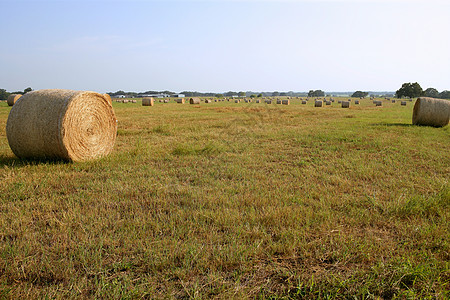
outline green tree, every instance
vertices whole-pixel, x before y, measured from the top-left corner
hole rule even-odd
[[[450,99],[450,91],[446,90],[442,91],[439,95],[439,98],[446,99]]]
[[[321,97],[325,96],[325,95],[324,91],[320,90],[310,90],[308,93],[308,97]]]
[[[250,98],[256,98],[258,96],[256,94],[252,94],[251,96],[250,94]]]
[[[9,93],[4,89],[0,89],[0,100],[7,100],[8,96],[9,98],[10,93]]]
[[[419,97],[423,95],[423,91],[420,85],[416,82],[414,83],[404,83],[400,89],[396,91],[396,97],[399,98],[405,97],[414,98]]]
[[[25,94],[32,91],[32,89],[33,88],[29,87],[25,89],[24,88],[23,94]]]
[[[278,91],[274,91],[272,94],[273,97],[275,97],[279,96],[279,92]]]
[[[364,98],[368,96],[368,92],[357,91],[355,92],[351,95],[351,97],[360,98],[362,98],[360,97]]]
[[[238,94],[239,97],[245,97],[246,95],[246,93],[242,91],[241,90]]]
[[[439,91],[434,88],[427,88],[424,92],[424,96],[428,97],[437,98],[439,97]]]
[[[260,93],[256,96],[259,98],[261,98],[263,96],[262,93]]]

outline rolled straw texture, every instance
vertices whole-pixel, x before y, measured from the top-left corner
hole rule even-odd
[[[8,106],[13,106],[18,99],[23,95],[20,94],[12,94],[8,96],[7,102]]]
[[[153,106],[154,104],[154,99],[150,97],[144,97],[142,100],[142,106]]]
[[[107,155],[112,151],[117,133],[117,121],[112,107],[103,95],[95,92],[52,89],[29,92],[12,107],[7,121],[6,130],[8,142],[14,154],[20,158],[30,158],[61,159],[69,161],[84,161],[99,158]]]
[[[104,98],[112,105],[112,100],[109,94],[105,93],[104,95],[103,93]]]
[[[189,101],[190,104],[200,104],[200,98],[190,98]]]
[[[441,127],[445,126],[449,123],[450,109],[450,100],[438,99],[432,98],[422,97],[418,98],[414,106],[412,120],[412,125],[424,125],[437,127]]]

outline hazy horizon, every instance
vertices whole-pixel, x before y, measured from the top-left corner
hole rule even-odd
[[[306,92],[310,90],[337,91],[396,91],[404,82],[418,82],[424,89],[432,87],[440,91],[450,89],[450,17],[450,3],[445,1],[363,0],[302,1],[288,0],[202,0],[141,1],[0,0],[0,10],[4,13],[0,20],[0,33],[4,40],[4,47],[0,48],[0,87],[9,91],[22,90],[28,86],[34,89],[57,88],[106,92],[121,90],[137,92],[151,90],[214,92],[221,93],[229,91],[291,91]]]

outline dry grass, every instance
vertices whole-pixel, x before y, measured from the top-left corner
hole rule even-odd
[[[137,104],[112,103],[120,124],[115,150],[109,157],[94,162],[74,163],[23,161],[14,158],[7,144],[4,129],[9,108],[0,102],[0,296],[8,298],[224,298],[228,299],[257,298],[436,298],[444,299],[449,297],[449,217],[450,191],[448,182],[450,173],[449,128],[420,127],[410,125],[413,105],[402,106],[385,101],[382,107],[376,107],[368,100],[344,110],[336,103],[315,109],[313,100],[302,106],[299,99],[291,99],[291,105],[221,102],[204,105],[185,105],[157,103],[150,111]]]

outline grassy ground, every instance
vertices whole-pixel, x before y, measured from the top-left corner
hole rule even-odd
[[[316,109],[311,102],[303,106],[299,100],[291,100],[291,105],[222,102],[196,105],[157,102],[154,107],[143,107],[138,103],[113,103],[120,124],[114,153],[104,159],[83,163],[21,161],[15,158],[8,146],[5,129],[9,109],[5,103],[0,103],[0,298],[216,298],[231,299],[254,298],[349,298],[355,296],[359,299],[428,298],[448,299],[450,295],[450,219],[450,127],[438,128],[411,126],[412,102],[405,107],[385,101],[382,107],[376,107],[368,100],[343,110],[337,103]]]

